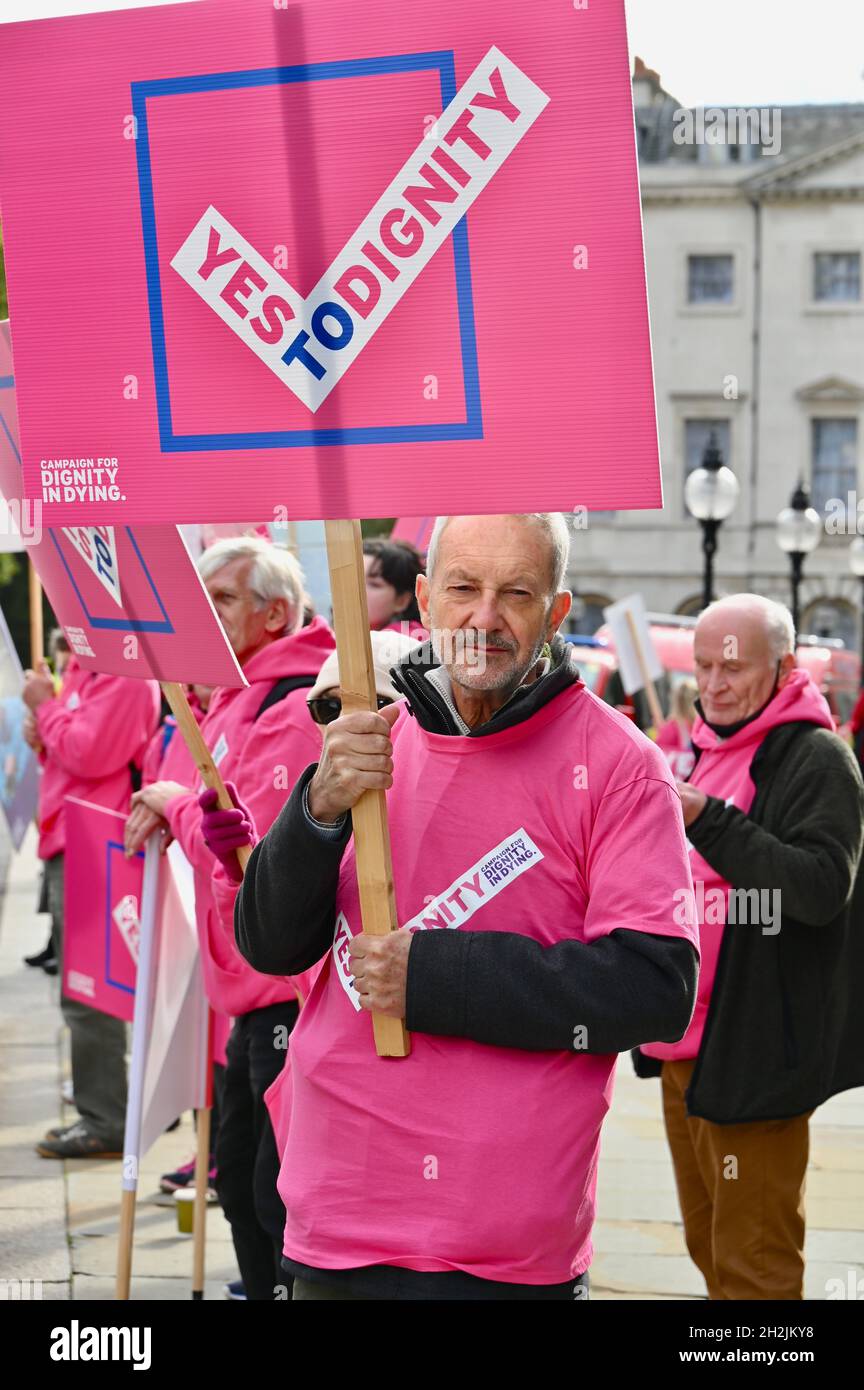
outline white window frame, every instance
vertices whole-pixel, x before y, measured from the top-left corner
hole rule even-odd
[[[682,249],[679,276],[679,313],[689,316],[722,315],[740,315],[743,311],[742,281],[743,249],[740,245],[727,244],[686,245]],[[732,261],[733,297],[731,302],[710,301],[691,304],[688,298],[689,288],[689,263],[690,257],[706,257],[721,256],[730,257]]]
[[[805,247],[803,298],[804,313],[818,315],[838,315],[861,314],[864,310],[864,243],[860,244],[833,242],[808,243]],[[814,296],[815,268],[815,254],[842,255],[858,254],[860,266],[860,292],[858,300],[851,301],[817,300]]]
[[[861,452],[864,441],[864,411],[853,404],[838,400],[831,402],[808,402],[805,424],[805,441],[806,465],[802,475],[807,478],[811,497],[815,506],[814,438],[814,425],[816,421],[837,420],[857,422],[858,475],[852,488],[857,498],[861,496]],[[848,544],[855,532],[833,534],[823,530],[825,518],[820,511],[823,524],[822,542]]]

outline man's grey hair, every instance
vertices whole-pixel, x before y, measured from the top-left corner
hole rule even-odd
[[[796,649],[796,636],[792,615],[787,606],[780,602],[755,593],[742,593],[725,596],[711,603],[700,615],[700,619],[711,613],[732,609],[762,614],[773,660],[778,661]]]
[[[551,559],[552,593],[558,593],[564,588],[570,552],[570,532],[564,515],[560,513],[542,514],[514,514],[515,519],[535,523],[543,530],[552,552]],[[437,559],[439,542],[447,524],[453,519],[450,515],[436,518],[427,551],[426,570],[427,577],[431,580]],[[483,523],[484,517],[478,515],[475,519],[479,527]]]
[[[295,632],[302,624],[304,603],[306,599],[305,578],[299,562],[291,552],[261,537],[239,536],[219,540],[203,552],[197,562],[200,575],[206,581],[225,566],[239,559],[250,559],[249,584],[261,607],[277,599],[284,599],[288,604],[291,615],[284,631],[288,634]]]

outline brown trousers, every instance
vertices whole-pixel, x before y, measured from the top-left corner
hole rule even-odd
[[[799,1300],[803,1299],[805,1214],[804,1189],[809,1147],[809,1113],[788,1120],[721,1125],[687,1115],[684,1098],[694,1065],[693,1059],[662,1063],[662,1090],[665,1125],[670,1145],[688,1252],[705,1278],[710,1300]]]

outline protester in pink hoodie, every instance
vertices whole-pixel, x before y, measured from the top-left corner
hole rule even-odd
[[[73,656],[67,666],[58,695],[48,666],[27,674],[22,698],[33,715],[32,742],[41,749],[42,776],[39,800],[39,857],[44,860],[57,957],[61,960],[66,797],[75,797],[122,813],[128,808],[132,787],[132,768],[138,766],[158,722],[159,692],[156,682],[118,677],[85,670]],[[46,1158],[121,1156],[126,1108],[125,1024],[61,995],[61,1009],[70,1030],[73,1092],[81,1120],[61,1130],[50,1131],[36,1148]]]
[[[273,1300],[275,1287],[286,1282],[279,1263],[284,1216],[276,1189],[278,1157],[263,1097],[284,1062],[288,1036],[298,1014],[296,983],[290,976],[270,977],[255,972],[235,948],[232,917],[222,915],[212,893],[215,860],[201,833],[200,781],[190,774],[185,784],[164,779],[141,791],[134,800],[159,815],[183,849],[194,869],[197,923],[206,990],[213,1009],[234,1016],[221,1099],[221,1118],[216,1144],[217,1188],[232,1234],[248,1299]],[[223,687],[214,693],[201,730],[220,772],[251,810],[262,831],[267,829],[300,773],[320,755],[320,737],[308,714],[305,698],[334,642],[331,630],[321,617],[302,628],[304,589],[302,571],[293,556],[260,538],[242,537],[218,542],[203,553],[198,566],[249,685],[243,688]]]
[[[795,667],[795,634],[789,610],[758,595],[730,595],[705,610],[695,631],[695,665],[700,701],[692,738],[699,756],[688,782],[679,782],[694,890],[681,889],[679,911],[699,920],[701,966],[696,1007],[690,1026],[680,1041],[642,1045],[636,1060],[639,1074],[662,1074],[664,1112],[689,1251],[704,1276],[710,1299],[791,1300],[803,1298],[804,1182],[807,1164],[809,1114],[833,1093],[864,1081],[864,1040],[856,977],[860,977],[860,926],[849,904],[861,851],[864,789],[852,752],[835,734],[830,709],[807,672]]]

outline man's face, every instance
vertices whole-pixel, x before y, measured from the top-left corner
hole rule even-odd
[[[709,723],[721,725],[733,724],[754,714],[768,701],[777,675],[778,663],[772,652],[763,616],[758,613],[731,608],[714,611],[699,621],[695,630],[694,649],[695,674],[702,708]],[[790,653],[780,664],[780,684],[784,684],[795,660]]]
[[[424,626],[454,634],[454,639],[442,642],[441,658],[453,682],[473,691],[515,690],[537,660],[545,642],[554,634],[570,607],[572,597],[566,591],[554,596],[551,591],[549,540],[538,525],[507,516],[454,517],[441,536],[433,580],[418,576],[417,594]]]
[[[274,605],[265,603],[252,591],[249,581],[252,559],[248,557],[241,557],[226,564],[206,580],[206,586],[226,633],[229,642],[240,663],[272,639],[270,619]]]

